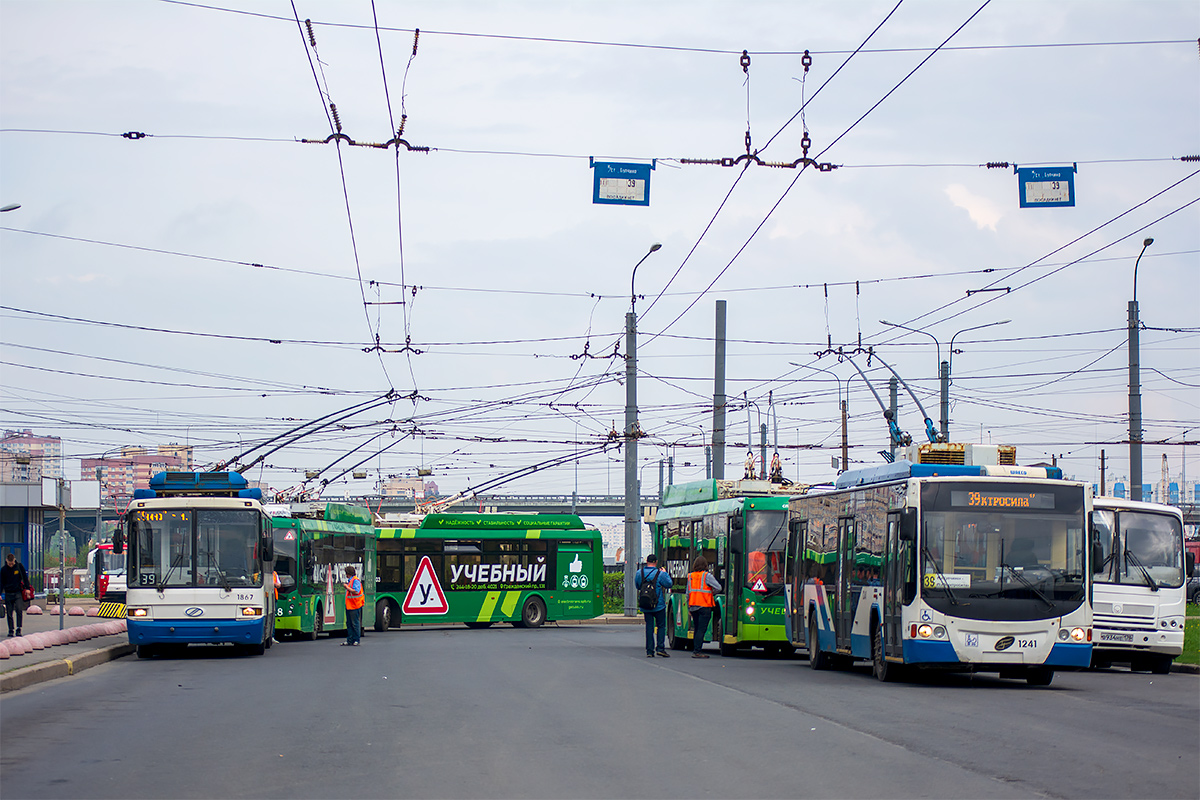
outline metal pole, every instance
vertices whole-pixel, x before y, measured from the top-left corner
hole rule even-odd
[[[57,486],[58,490],[59,531],[60,543],[60,563],[58,587],[59,615],[59,629],[63,630],[65,623],[65,591],[66,577],[65,573],[66,561],[66,541],[65,508],[63,495],[64,491],[64,480],[59,477]]]
[[[841,432],[842,436],[841,445],[841,471],[846,471],[848,468],[848,401],[844,399],[840,401],[841,411]]]
[[[712,470],[711,477],[718,480],[725,479],[725,456],[726,404],[725,383],[726,369],[726,300],[717,300],[716,304],[715,321],[715,353],[714,376],[712,458]]]
[[[659,502],[661,505],[664,495],[664,460],[660,458],[658,464],[659,471],[658,480],[658,494]]]
[[[705,445],[705,469],[706,479],[713,479],[713,470],[712,447],[711,445]]]
[[[1142,500],[1142,428],[1140,382],[1138,306],[1136,299],[1128,303],[1129,415],[1130,462],[1131,488],[1131,499],[1138,501]]]
[[[1102,448],[1100,455],[1100,476],[1099,495],[1103,497],[1106,493],[1106,465],[1105,452]]]
[[[942,361],[940,364],[940,388],[941,392],[940,401],[941,406],[940,413],[940,428],[943,441],[949,442],[949,384],[950,374],[948,361]]]
[[[896,377],[889,378],[890,406],[893,420],[898,420],[898,381]],[[896,457],[899,444],[892,436],[891,449],[892,457],[894,462]]]
[[[764,480],[769,478],[767,471],[766,451],[767,427],[766,423],[760,423],[760,456],[761,466],[759,478]]]
[[[634,580],[634,574],[641,560],[641,539],[637,514],[639,506],[637,479],[637,402],[636,379],[636,314],[632,311],[626,314],[626,334],[627,338],[626,369],[625,456],[625,521],[624,616],[633,617],[637,614]]]

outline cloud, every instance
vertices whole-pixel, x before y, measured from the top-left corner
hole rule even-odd
[[[960,184],[952,184],[946,187],[945,192],[954,205],[965,210],[979,229],[988,228],[995,231],[1002,214],[995,204],[987,198],[972,194],[966,187]]]

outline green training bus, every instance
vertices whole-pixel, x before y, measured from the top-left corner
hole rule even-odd
[[[654,549],[673,582],[667,601],[667,639],[673,650],[687,649],[695,636],[717,643],[722,655],[731,655],[740,649],[758,647],[782,656],[795,653],[785,628],[784,564],[788,535],[789,496],[803,492],[802,487],[783,487],[761,480],[707,480],[669,486],[654,522]],[[715,595],[717,606],[707,631],[693,632],[687,603],[689,570],[696,556],[703,555],[723,589]]]
[[[591,619],[603,614],[603,558],[600,532],[572,514],[511,513],[433,513],[396,519],[386,518],[377,532],[378,570],[374,587],[374,624],[377,631],[405,623],[463,623],[472,628],[483,628],[502,621],[521,627],[537,627],[548,621]]]
[[[346,627],[345,592],[346,567],[353,566],[362,581],[366,603],[363,609],[363,628],[374,623],[373,587],[376,583],[376,534],[371,513],[367,508],[337,503],[307,502],[288,505],[269,505],[276,558],[277,596],[275,627],[276,635],[313,640],[323,631],[344,631]]]

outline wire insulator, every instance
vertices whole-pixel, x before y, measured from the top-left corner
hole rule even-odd
[[[412,49],[412,56],[416,56],[417,54],[419,36],[420,32],[418,27],[414,32],[414,39]]]
[[[1200,155],[1187,155],[1183,156],[1178,159],[1182,162],[1195,162],[1200,161]]]
[[[147,137],[147,133],[136,131],[131,131],[120,134],[123,137],[132,140],[137,140],[142,139]]]
[[[306,27],[309,40],[311,47],[315,50],[317,46],[314,29],[311,20],[306,18],[304,22]]]
[[[745,142],[746,152],[750,154],[752,138],[748,128],[745,135]]]
[[[336,131],[340,133],[342,130],[342,126],[336,106],[334,103],[330,103],[329,105],[333,118]]]
[[[743,50],[740,59],[740,64],[742,68],[744,73],[748,74],[748,69],[751,63],[751,59],[749,55],[747,50]]]
[[[403,137],[407,117],[406,113],[401,115],[401,122],[397,131],[397,138]]]
[[[809,149],[811,145],[811,140],[808,133],[806,132],[802,135],[801,143],[802,153],[806,158]]]
[[[812,58],[810,54],[809,50],[806,49],[801,59],[801,63],[804,69],[804,73],[808,73],[810,68],[812,64]]]
[[[1010,163],[1006,161],[999,162],[986,162],[986,168],[990,169],[1001,168],[1007,169],[1010,165]]]

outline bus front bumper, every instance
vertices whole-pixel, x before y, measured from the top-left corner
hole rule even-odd
[[[264,618],[259,617],[251,619],[210,619],[202,621],[188,619],[148,620],[127,619],[127,629],[130,643],[135,645],[159,643],[225,643],[256,644],[264,641]]]

